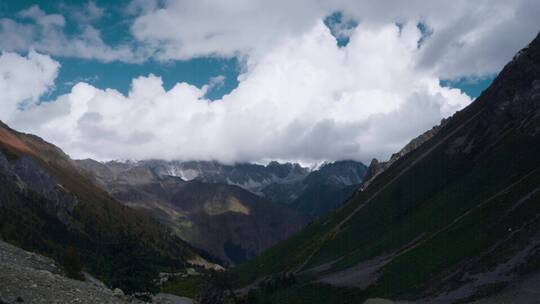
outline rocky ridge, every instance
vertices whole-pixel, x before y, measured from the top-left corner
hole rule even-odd
[[[358,190],[363,190],[367,188],[372,181],[380,174],[401,158],[420,147],[423,144],[435,136],[444,126],[448,120],[446,118],[441,120],[440,124],[435,126],[431,129],[427,131],[413,139],[399,151],[393,154],[388,161],[382,162],[375,158],[371,161],[369,166],[363,179],[361,186]]]

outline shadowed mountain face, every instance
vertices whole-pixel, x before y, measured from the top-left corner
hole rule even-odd
[[[325,164],[318,169],[311,171],[296,164],[272,162],[265,166],[253,164],[224,165],[216,162],[193,161],[189,162],[150,160],[134,162],[118,162],[114,161],[103,163],[89,159],[77,161],[78,166],[117,199],[128,205],[150,211],[155,217],[172,229],[182,238],[228,263],[235,264],[245,261],[304,226],[307,218],[315,218],[341,205],[359,187],[367,168],[361,163],[353,161],[341,161]]]
[[[284,272],[292,272],[310,282],[262,292],[259,297],[268,303],[278,302],[285,297],[291,302],[345,302],[358,303],[369,297],[433,301],[437,303],[465,302],[484,297],[539,271],[540,257],[540,35],[527,47],[518,53],[483,94],[468,107],[452,116],[434,132],[380,170],[363,190],[357,193],[339,209],[315,222],[288,240],[273,247],[260,256],[238,268],[246,284]]]
[[[0,123],[0,238],[28,250],[42,252],[61,261],[67,248],[73,248],[80,254],[84,268],[114,287],[120,287],[129,292],[144,289],[150,285],[160,269],[182,269],[188,261],[205,261],[186,243],[166,230],[163,226],[146,214],[121,204],[81,174],[73,161],[58,148],[33,135],[19,133]],[[133,279],[133,273],[138,273],[140,277]]]
[[[254,256],[277,242],[286,238],[306,224],[306,218],[288,207],[270,202],[237,186],[217,183],[210,183],[197,180],[185,181],[178,177],[162,174],[167,172],[146,162],[132,163],[133,164],[112,162],[104,164],[91,160],[77,161],[80,167],[94,175],[98,183],[103,184],[115,198],[127,205],[149,211],[153,216],[172,229],[175,233],[195,246],[206,251],[228,263],[234,264],[242,262]]]
[[[359,187],[367,170],[366,166],[359,162],[351,161],[339,161],[323,165],[319,169],[312,172],[302,181],[301,192],[297,198],[291,204],[292,207],[313,218],[317,218],[342,205]]]
[[[338,161],[324,164],[318,169],[310,170],[297,164],[272,162],[265,166],[256,164],[243,164],[227,165],[216,162],[198,161],[183,162],[177,161],[149,160],[134,162],[118,162],[114,161],[101,164],[91,160],[77,161],[81,166],[90,171],[104,184],[109,183],[114,180],[129,179],[130,183],[136,182],[135,176],[128,177],[126,174],[134,175],[137,170],[159,176],[169,176],[178,177],[185,181],[190,181],[194,180],[207,183],[226,184],[239,187],[269,201],[289,206],[312,218],[316,218],[340,206],[360,185],[367,170],[366,166],[359,162],[353,161]]]

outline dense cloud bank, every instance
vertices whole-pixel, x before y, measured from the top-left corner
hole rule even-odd
[[[440,87],[438,79],[417,66],[419,49],[416,44],[422,35],[417,27],[409,24],[401,28],[393,24],[375,29],[356,28],[347,47],[339,48],[328,28],[319,21],[310,31],[295,39],[288,39],[264,55],[243,74],[238,88],[219,100],[212,102],[203,98],[208,87],[198,88],[182,82],[165,92],[160,78],[153,75],[134,79],[129,94],[125,96],[114,90],[101,90],[84,83],[77,84],[70,93],[50,102],[29,105],[7,120],[14,126],[37,133],[58,144],[76,157],[93,157],[101,159],[132,158],[138,159],[145,158],[215,159],[228,162],[273,159],[301,160],[309,162],[327,159],[357,159],[365,161],[374,156],[388,156],[413,137],[469,103],[471,99],[458,90]]]

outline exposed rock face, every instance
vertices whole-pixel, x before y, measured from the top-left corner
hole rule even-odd
[[[365,175],[364,180],[359,190],[362,190],[366,188],[376,176],[383,172],[388,166],[388,162],[379,162],[378,159],[374,158],[370,163]]]

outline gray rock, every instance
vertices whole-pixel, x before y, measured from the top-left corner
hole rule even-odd
[[[101,284],[96,283],[97,280],[86,282],[70,279],[64,276],[51,259],[25,251],[0,240],[0,286],[0,304],[9,303],[80,303],[84,304],[105,303],[109,304],[134,303],[142,303],[133,299],[128,301],[124,296],[117,297],[118,291],[112,291]]]
[[[123,297],[125,295],[123,291],[121,289],[117,288],[116,287],[113,291],[113,295],[117,297]]]

